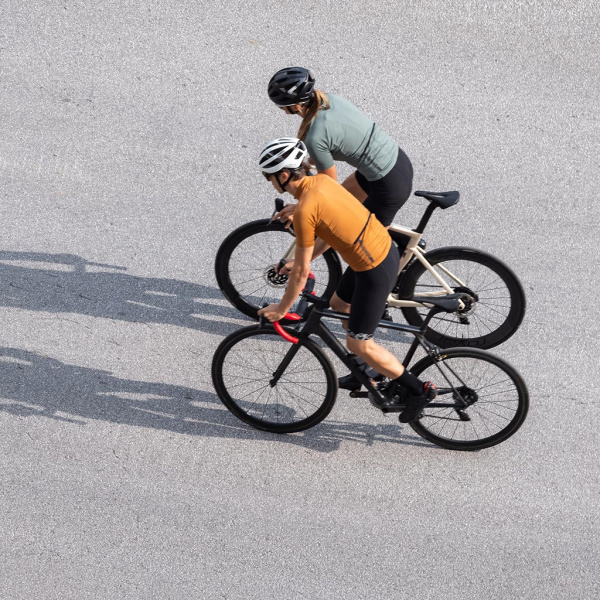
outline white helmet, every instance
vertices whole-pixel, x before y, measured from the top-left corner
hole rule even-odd
[[[273,140],[262,149],[259,159],[259,167],[264,173],[271,174],[277,173],[284,169],[288,169],[295,170],[301,168],[306,159],[308,154],[305,144],[297,138],[286,137]]]

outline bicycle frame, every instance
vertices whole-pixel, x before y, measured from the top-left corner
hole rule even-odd
[[[446,282],[426,259],[424,250],[419,246],[422,236],[422,232],[413,230],[402,226],[392,224],[388,229],[392,234],[396,234],[402,237],[408,238],[405,249],[400,258],[399,269],[399,274],[404,270],[413,259],[418,260],[437,282],[441,285],[442,289],[437,291],[423,292],[419,294],[422,297],[430,297],[443,296],[454,292],[453,288]],[[395,308],[410,307],[423,307],[423,303],[405,299],[401,299],[392,293],[388,296],[388,305]],[[466,284],[442,265],[437,265],[437,268],[453,281],[455,286],[465,287]]]
[[[437,282],[441,285],[442,289],[436,291],[424,292],[418,295],[422,297],[432,297],[443,296],[454,293],[453,288],[447,283],[427,260],[424,251],[419,245],[423,234],[421,232],[397,225],[392,224],[389,228],[389,231],[394,233],[401,237],[408,238],[407,244],[400,258],[399,268],[398,273],[400,274],[408,265],[413,259],[418,260]],[[396,308],[409,307],[425,307],[421,302],[405,299],[400,299],[397,295],[390,293],[387,300],[388,306]],[[437,265],[437,269],[444,273],[453,283],[453,287],[466,287],[465,283],[442,265]],[[294,259],[296,246],[294,240],[282,258],[285,261]]]
[[[353,356],[339,341],[327,326],[322,323],[322,317],[331,318],[342,321],[347,319],[349,315],[328,309],[312,307],[296,340],[288,336],[284,338],[290,341],[296,341],[307,338],[311,335],[316,335],[324,342],[368,391],[353,393],[354,397],[373,395],[378,401],[383,401],[384,397],[365,372],[361,370],[353,360]],[[424,333],[430,320],[437,311],[431,309],[421,328],[414,326],[401,324],[390,321],[380,320],[378,327],[400,331],[413,335],[414,339],[401,364],[407,369],[419,345],[423,347],[429,355],[440,356],[440,348],[426,340]],[[275,385],[298,351],[298,346],[293,343],[289,351],[273,375],[271,386]],[[438,364],[438,368],[451,387],[438,390],[438,394],[454,393],[454,397],[459,399],[467,406],[460,393],[450,382]],[[461,409],[455,400],[454,402],[433,402],[428,406],[432,407]],[[400,412],[404,407],[403,403],[397,406],[387,408],[386,412]],[[281,334],[281,328],[275,328]]]

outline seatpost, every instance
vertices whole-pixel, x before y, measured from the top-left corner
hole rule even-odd
[[[427,208],[420,221],[418,225],[414,230],[416,232],[422,234],[432,214],[436,207],[432,202]]]

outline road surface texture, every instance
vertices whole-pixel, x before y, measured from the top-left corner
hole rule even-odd
[[[598,146],[599,142],[598,5],[594,0],[477,2],[473,0],[256,2],[3,0],[0,34],[0,301],[0,455],[1,599],[373,599],[591,599],[600,596],[598,337]],[[274,137],[294,134],[299,121],[274,108],[265,92],[274,71],[294,63],[312,68],[322,89],[349,97],[400,143],[415,164],[415,189],[461,190],[460,204],[434,216],[426,235],[430,247],[465,245],[485,249],[506,261],[522,277],[529,307],[520,331],[496,351],[520,369],[531,391],[531,411],[521,431],[501,446],[474,453],[447,452],[424,441],[396,420],[343,393],[330,417],[312,430],[284,437],[258,432],[238,421],[219,403],[208,371],[214,350],[225,335],[248,322],[221,297],[212,270],[220,240],[241,223],[271,214],[274,194],[255,167],[259,148]],[[414,226],[425,204],[415,197],[402,210],[397,221]]]

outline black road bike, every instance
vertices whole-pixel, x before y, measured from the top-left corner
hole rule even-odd
[[[219,398],[234,415],[255,428],[276,433],[291,433],[304,430],[321,422],[332,410],[337,397],[338,380],[330,361],[313,337],[320,338],[363,385],[366,391],[351,392],[352,397],[368,397],[371,403],[385,412],[401,412],[404,408],[402,397],[394,407],[383,406],[384,398],[380,389],[357,365],[354,358],[324,323],[322,319],[347,319],[347,315],[327,309],[328,300],[303,291],[296,313],[286,314],[287,322],[298,321],[295,326],[261,322],[235,331],[224,339],[215,352],[212,365],[212,379]],[[462,347],[442,349],[426,339],[426,334],[430,321],[440,314],[456,314],[469,300],[469,294],[457,293],[443,297],[415,297],[430,310],[419,327],[381,320],[378,326],[410,334],[415,337],[402,363],[407,369],[420,345],[428,354],[410,367],[412,373],[423,380],[431,381],[438,387],[438,397],[424,409],[420,419],[409,424],[414,431],[434,444],[452,450],[478,450],[499,444],[514,434],[525,421],[529,404],[528,390],[520,374],[503,359],[484,350]]]

